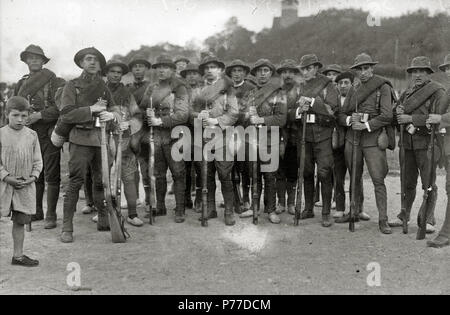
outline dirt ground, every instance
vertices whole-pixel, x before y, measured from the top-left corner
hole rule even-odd
[[[202,228],[195,213],[191,210],[187,210],[187,223],[175,225],[171,215],[157,219],[156,225],[138,228],[127,226],[132,238],[125,244],[112,244],[109,232],[96,232],[96,225],[90,221],[91,216],[77,213],[75,217],[75,243],[66,245],[59,242],[61,223],[59,218],[57,230],[47,231],[43,229],[43,223],[35,223],[33,232],[26,235],[26,253],[40,260],[40,268],[30,269],[10,266],[12,252],[11,223],[6,217],[0,220],[0,294],[258,294],[450,294],[450,248],[438,250],[427,248],[424,241],[415,241],[416,223],[411,223],[410,234],[405,236],[398,228],[392,236],[381,235],[378,230],[375,203],[371,181],[365,179],[366,209],[373,221],[358,224],[356,233],[349,233],[347,225],[334,225],[329,230],[320,226],[320,208],[316,208],[316,219],[301,221],[300,227],[294,227],[292,216],[283,213],[281,225],[273,225],[268,222],[266,215],[262,215],[259,226],[253,226],[250,219],[239,219],[235,227],[226,227],[223,222],[223,209],[219,213],[219,219],[211,220],[208,228]],[[387,179],[390,217],[394,217],[399,206],[399,177],[392,176]],[[69,274],[67,267],[70,262],[77,262],[81,268],[81,286],[89,290],[75,292],[68,286],[66,279]],[[436,214],[439,228],[443,221],[446,201],[444,176],[439,176],[438,183],[440,192]],[[367,268],[373,261],[381,266],[381,286],[372,287],[366,282],[370,272]],[[415,216],[422,199],[419,191],[413,214]],[[171,196],[168,203],[170,210],[175,205]],[[58,214],[61,219],[62,198],[58,208]],[[78,210],[85,204],[81,199]]]

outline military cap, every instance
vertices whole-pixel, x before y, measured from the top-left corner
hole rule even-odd
[[[82,68],[81,63],[82,59],[87,55],[90,54],[95,56],[99,59],[100,65],[102,72],[103,72],[106,66],[106,60],[103,54],[98,50],[94,47],[88,47],[90,48],[85,48],[77,52],[74,58],[74,62],[81,68]]]
[[[450,54],[446,56],[444,60],[444,64],[440,65],[439,68],[441,71],[445,71],[445,68],[450,66]]]
[[[409,73],[410,73],[415,69],[421,69],[428,70],[430,74],[431,73],[434,73],[434,71],[431,67],[431,62],[429,58],[424,56],[418,56],[420,57],[415,57],[411,62],[410,68],[409,66],[406,71]]]
[[[151,68],[151,64],[144,56],[140,55],[135,55],[132,59],[128,66],[130,70],[132,69],[134,65],[138,64],[142,64],[148,68],[149,69]]]
[[[300,71],[298,67],[298,65],[295,60],[289,59],[285,59],[287,60],[283,60],[277,70],[277,71],[280,75],[282,71],[285,70],[292,70],[296,72],[297,73],[301,72]]]
[[[364,65],[373,65],[371,66],[378,64],[378,62],[375,62],[373,61],[371,56],[365,53],[362,53],[355,58],[354,65],[349,68],[353,69],[358,68]]]
[[[250,73],[250,68],[246,63],[239,59],[235,59],[237,60],[234,60],[226,67],[225,72],[229,77],[231,77],[231,73],[233,68],[238,67],[240,67],[244,69],[247,73],[247,74]]]
[[[190,64],[190,60],[186,57],[182,56],[177,56],[174,61],[175,64],[182,61],[187,62],[185,63]]]
[[[349,71],[346,71],[341,73],[336,77],[335,82],[337,83],[341,80],[345,79],[349,79],[353,84],[354,80],[354,76],[355,77],[353,73]]]
[[[276,71],[276,69],[274,65],[270,60],[266,59],[259,59],[253,66],[253,67],[250,72],[253,76],[255,76],[258,69],[265,66],[270,68],[274,74]]]
[[[105,70],[105,72],[108,72],[111,67],[117,66],[121,68],[122,70],[122,74],[125,75],[129,72],[129,70],[128,66],[124,63],[120,61],[116,60],[109,60],[106,65]]]
[[[323,64],[319,61],[317,56],[314,54],[308,54],[301,57],[299,68],[305,68],[312,65],[316,65],[320,68],[324,67],[323,66]]]
[[[216,64],[223,70],[225,69],[225,64],[216,57],[212,55],[207,55],[202,61],[200,65],[199,66],[199,70],[202,76],[203,74],[204,76],[204,70],[205,66],[211,63],[215,63]]]
[[[181,71],[180,70],[180,75],[184,78],[186,78],[188,72],[196,72],[200,74],[200,72],[197,64],[193,63],[189,63],[186,68]]]
[[[21,51],[20,57],[21,61],[26,62],[26,59],[27,55],[31,54],[38,55],[42,57],[43,57],[44,63],[45,64],[49,62],[50,60],[49,58],[45,56],[44,52],[40,46],[35,45],[31,44],[22,52]]]
[[[169,55],[164,54],[159,56],[158,56],[155,63],[152,66],[153,69],[155,69],[159,66],[163,65],[168,66],[174,69],[176,69],[176,66],[172,59]]]
[[[343,72],[342,67],[340,65],[334,64],[329,64],[331,65],[327,65],[322,72],[325,76],[328,72],[333,71],[339,73],[339,74]]]

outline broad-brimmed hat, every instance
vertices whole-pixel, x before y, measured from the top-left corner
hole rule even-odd
[[[431,62],[429,58],[425,56],[420,56],[412,59],[410,67],[408,67],[406,71],[409,73],[410,73],[415,69],[421,69],[428,70],[430,74],[431,73],[434,73],[434,71],[431,67]]]
[[[256,73],[258,69],[265,66],[270,68],[274,74],[276,72],[276,68],[272,62],[270,60],[266,59],[259,59],[253,66],[250,72],[253,76],[256,76]]]
[[[248,75],[250,72],[250,67],[243,61],[239,59],[235,59],[237,60],[234,60],[226,67],[225,72],[230,78],[231,76],[232,68],[239,67],[243,68],[246,72]]]
[[[286,59],[281,62],[279,67],[277,69],[278,74],[282,74],[280,73],[284,70],[292,70],[297,73],[300,73],[297,62],[291,59]]]
[[[74,58],[74,62],[81,68],[82,68],[81,64],[81,60],[87,55],[90,54],[95,56],[98,58],[102,72],[104,72],[104,70],[106,66],[106,60],[104,56],[99,50],[94,47],[88,47],[90,48],[85,48],[77,52]]]
[[[31,44],[22,52],[21,51],[20,57],[21,61],[25,62],[26,64],[26,59],[27,55],[31,54],[38,55],[42,57],[44,61],[44,64],[48,63],[50,60],[44,53],[43,49],[39,46]]]
[[[105,73],[107,73],[111,67],[117,66],[121,68],[122,70],[122,75],[126,75],[129,71],[129,70],[128,66],[124,63],[118,60],[109,60],[106,65],[105,69]]]
[[[340,65],[336,64],[329,64],[331,65],[327,65],[322,71],[322,74],[327,75],[328,72],[333,71],[339,74],[343,72],[342,67]]]
[[[175,64],[181,61],[183,61],[187,63],[188,64],[190,64],[190,60],[186,57],[182,56],[177,56],[174,61]]]
[[[209,55],[204,58],[199,66],[199,70],[201,75],[204,75],[204,70],[205,66],[211,63],[214,63],[218,65],[223,71],[225,68],[225,64],[215,56]]]
[[[198,72],[196,73],[200,74],[199,68],[197,64],[193,63],[189,63],[186,67],[186,68],[181,71],[180,72],[181,77],[186,78],[188,72]]]
[[[152,66],[153,69],[155,69],[159,66],[163,65],[168,66],[174,69],[176,69],[176,66],[172,59],[169,55],[165,55],[165,54],[157,57],[156,61]]]
[[[373,61],[372,57],[369,55],[365,53],[362,53],[355,58],[354,65],[349,68],[352,69],[358,68],[364,65],[375,65],[379,63],[374,61]]]
[[[134,65],[139,64],[141,64],[145,66],[149,69],[151,68],[151,64],[144,56],[140,55],[137,55],[133,57],[131,61],[128,65],[128,66],[130,70],[132,69]]]
[[[355,77],[353,73],[349,71],[346,71],[341,73],[336,77],[335,82],[337,83],[341,80],[345,79],[349,79],[353,84]]]
[[[441,71],[445,71],[445,68],[450,66],[450,54],[449,54],[445,57],[444,62],[444,64],[443,64],[438,67]]]
[[[323,64],[319,61],[318,57],[314,54],[308,54],[301,57],[299,68],[305,68],[311,65],[318,65],[319,68],[323,68]]]

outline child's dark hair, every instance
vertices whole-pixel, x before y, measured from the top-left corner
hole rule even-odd
[[[6,107],[6,114],[9,115],[9,114],[12,110],[25,111],[29,111],[30,109],[30,105],[28,101],[24,98],[20,96],[13,96],[15,97],[11,97],[7,102]]]

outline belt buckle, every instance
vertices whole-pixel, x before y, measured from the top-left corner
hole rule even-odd
[[[306,122],[309,124],[313,124],[316,123],[316,115],[314,114],[307,114],[306,118]]]

